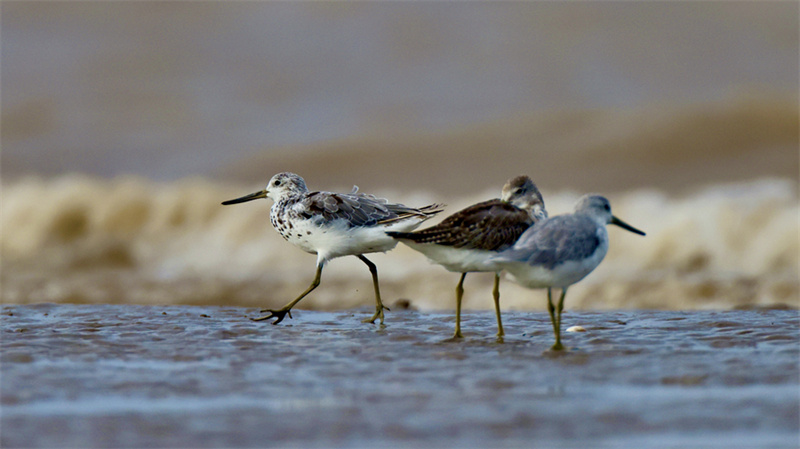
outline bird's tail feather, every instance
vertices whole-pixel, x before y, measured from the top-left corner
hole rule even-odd
[[[395,207],[390,207],[396,214],[396,216],[379,221],[378,224],[387,224],[405,220],[412,217],[420,217],[424,221],[433,217],[444,210],[445,205],[436,203],[419,208],[411,208],[400,205],[392,205]]]

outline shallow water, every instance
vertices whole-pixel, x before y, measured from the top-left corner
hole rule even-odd
[[[453,314],[395,310],[388,312],[386,327],[359,323],[371,312],[366,308],[337,312],[301,311],[278,326],[246,319],[258,315],[255,309],[216,307],[40,304],[2,306],[2,447],[220,447],[278,446],[283,447],[579,447],[797,447],[800,398],[798,368],[800,334],[797,311],[767,310],[717,312],[628,311],[622,312],[565,312],[564,328],[580,324],[587,332],[565,333],[566,353],[551,353],[552,334],[547,313],[505,312],[506,341],[497,343],[492,312],[464,313],[464,341],[452,341]]]

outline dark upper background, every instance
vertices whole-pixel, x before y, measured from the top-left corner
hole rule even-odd
[[[265,182],[275,171],[299,170],[313,187],[349,186],[352,182],[461,191],[499,184],[509,175],[528,172],[552,186],[621,189],[652,184],[669,189],[688,183],[744,179],[748,176],[797,176],[798,3],[794,2],[502,2],[498,3],[80,2],[2,2],[2,174],[5,180],[24,174],[54,175],[77,172],[109,177],[130,173],[160,180],[201,175],[251,182]],[[442,171],[450,178],[436,181]]]

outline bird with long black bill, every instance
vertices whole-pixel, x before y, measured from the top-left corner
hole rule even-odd
[[[274,324],[280,323],[287,314],[291,318],[291,309],[320,284],[323,269],[327,262],[338,257],[353,255],[366,264],[372,276],[376,303],[374,316],[363,321],[373,323],[377,318],[383,325],[385,307],[382,302],[376,266],[364,254],[390,251],[398,242],[386,235],[386,231],[411,231],[422,223],[442,211],[442,205],[434,204],[419,208],[414,208],[390,202],[372,195],[358,193],[356,187],[351,193],[336,193],[321,191],[309,191],[303,178],[293,173],[285,172],[274,175],[265,189],[221,203],[226,206],[269,197],[274,201],[270,214],[271,223],[283,238],[306,252],[317,255],[316,274],[310,286],[295,299],[279,309],[264,309],[260,312],[270,314],[254,319],[258,321],[275,318]]]

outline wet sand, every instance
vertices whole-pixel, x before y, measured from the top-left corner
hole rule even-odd
[[[464,313],[464,341],[452,341],[453,314],[395,310],[388,313],[385,327],[359,323],[369,312],[368,308],[335,312],[296,310],[294,319],[277,326],[247,320],[258,313],[255,309],[220,307],[37,304],[2,306],[2,447],[651,447],[798,447],[800,397],[798,367],[800,334],[797,310],[565,312],[564,327],[581,325],[587,332],[565,333],[566,353],[548,352],[553,336],[546,313],[505,312],[506,341],[496,342],[494,315],[488,311]]]

